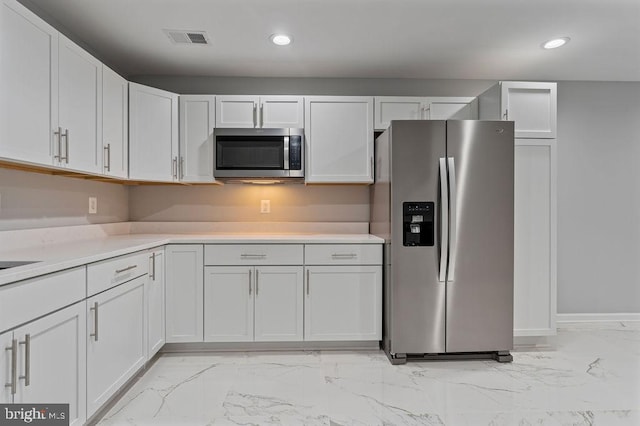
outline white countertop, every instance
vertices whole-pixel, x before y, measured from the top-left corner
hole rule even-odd
[[[258,234],[216,233],[214,234],[136,234],[120,235],[56,244],[48,244],[14,250],[0,249],[0,261],[38,261],[36,263],[0,270],[0,286],[11,283],[115,257],[168,244],[335,244],[382,244],[384,240],[375,236],[366,234]]]

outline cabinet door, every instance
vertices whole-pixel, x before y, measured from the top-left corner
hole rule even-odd
[[[375,114],[374,125],[376,130],[386,130],[389,126],[391,120],[406,120],[425,119],[424,112],[425,98],[419,97],[376,97],[374,110]]]
[[[373,97],[312,97],[305,100],[305,130],[307,161],[306,183],[373,183]]]
[[[143,366],[146,360],[146,327],[145,284],[148,279],[145,275],[87,299],[87,331],[88,335],[87,354],[87,417],[91,416]]]
[[[53,155],[58,155],[57,148],[53,152],[54,144],[53,126],[57,128],[58,86],[58,32],[24,7],[15,0],[0,0],[0,156],[23,161],[49,165],[53,164]]]
[[[253,341],[254,335],[254,305],[253,284],[255,272],[253,267],[205,267],[204,302],[204,340],[208,342],[240,342]]]
[[[178,180],[178,95],[165,91],[133,83],[129,83],[129,112],[130,116],[129,129],[129,174],[132,179],[164,181]]]
[[[97,173],[102,173],[102,64],[95,58],[65,37],[60,34],[59,39],[59,73],[58,77],[59,99],[59,117],[58,124],[62,129],[61,143],[63,154],[63,161],[59,164],[72,169]]]
[[[427,119],[438,120],[474,120],[478,119],[478,106],[477,99],[473,97],[428,97],[425,102],[425,116]]]
[[[13,331],[0,334],[0,384],[2,385],[0,391],[0,403],[6,404],[13,403],[14,393],[11,386],[5,386],[8,384],[12,384],[14,376],[13,372],[15,367],[17,368],[17,353],[18,345],[17,341],[13,343],[14,336]],[[15,359],[12,353],[15,349]],[[16,392],[17,390],[17,380],[16,381]],[[15,376],[17,377],[17,369]]]
[[[103,165],[105,174],[124,178],[128,178],[128,82],[118,74],[103,65],[103,109],[102,113],[103,147]]]
[[[259,120],[258,127],[267,128],[304,128],[304,103],[302,97],[276,96],[260,96]]]
[[[85,302],[83,301],[26,325],[14,331],[14,335],[19,342],[18,361],[18,375],[23,378],[18,381],[18,391],[15,397],[15,403],[69,403],[69,425],[83,425],[86,419],[86,323]],[[29,384],[25,383],[28,376]]]
[[[382,318],[382,266],[313,266],[306,268],[305,313],[305,341],[373,340],[381,340]]]
[[[166,279],[165,285],[166,299],[166,343],[193,342],[201,342],[203,338],[203,245],[170,245],[165,248],[166,263],[165,267]]]
[[[556,223],[555,144],[549,144],[549,140],[516,139],[515,154],[515,187],[514,302],[514,336],[542,336],[555,334],[556,298]]]
[[[263,266],[255,268],[255,341],[303,341],[303,266]]]
[[[148,336],[147,359],[151,359],[160,349],[165,344],[165,282],[164,259],[164,249],[159,249],[150,253],[150,270],[148,278],[147,307],[148,305]]]
[[[205,95],[181,95],[179,104],[180,124],[180,180],[186,182],[214,182],[213,171],[214,152],[213,130],[215,126],[215,96]]]
[[[503,119],[515,121],[515,138],[556,138],[556,117],[557,83],[511,82],[501,82],[501,95],[502,115]]]
[[[251,128],[258,127],[258,112],[259,96],[216,96],[216,127],[225,128]]]

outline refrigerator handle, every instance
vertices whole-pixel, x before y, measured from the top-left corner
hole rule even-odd
[[[455,167],[455,161],[453,157],[448,157],[448,176],[450,192],[449,205],[450,218],[449,233],[449,251],[450,255],[448,268],[447,281],[454,281],[454,274],[457,256],[457,252],[456,248],[457,244],[457,189]]]
[[[449,200],[447,172],[447,160],[444,158],[440,158],[439,161],[440,183],[441,201],[441,230],[440,257],[439,280],[441,282],[445,282],[446,278],[448,254],[449,217]]]

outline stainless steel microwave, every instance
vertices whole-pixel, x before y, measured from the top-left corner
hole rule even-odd
[[[266,178],[304,178],[304,130],[299,128],[256,129],[248,128],[219,128],[214,130],[215,142],[215,163],[214,176],[219,179]]]

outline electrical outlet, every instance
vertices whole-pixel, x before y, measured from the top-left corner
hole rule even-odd
[[[89,214],[97,214],[97,197],[89,197]]]
[[[260,209],[260,213],[270,213],[270,200],[261,200]]]

